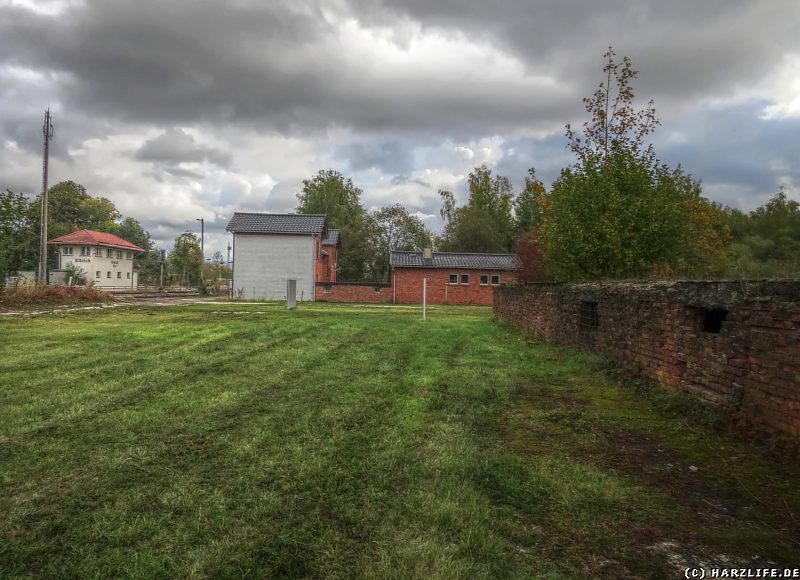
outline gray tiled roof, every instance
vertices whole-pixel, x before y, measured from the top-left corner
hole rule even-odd
[[[286,234],[321,234],[325,227],[326,215],[314,214],[279,214],[235,212],[225,230],[236,233],[263,233]]]
[[[513,254],[452,253],[440,252],[433,252],[433,259],[424,259],[422,253],[417,251],[408,252],[400,251],[392,251],[390,257],[390,266],[395,267],[411,267],[479,269],[514,270],[519,268],[517,257]]]
[[[339,242],[339,237],[340,231],[337,229],[329,229],[326,236],[323,240],[323,245],[329,245],[336,246]]]

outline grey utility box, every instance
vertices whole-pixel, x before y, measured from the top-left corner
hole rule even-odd
[[[288,279],[287,282],[287,309],[294,309],[296,306],[296,293],[297,281],[294,279]]]

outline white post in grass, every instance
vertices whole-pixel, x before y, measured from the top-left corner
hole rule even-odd
[[[423,278],[423,319],[425,322],[426,318],[426,300],[427,282],[427,278]]]

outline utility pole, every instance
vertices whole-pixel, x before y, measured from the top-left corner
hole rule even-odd
[[[163,280],[164,268],[165,254],[165,250],[158,250],[159,254],[160,274],[159,294],[163,294]]]
[[[204,248],[204,218],[199,218],[195,219],[201,223],[201,252],[203,256],[203,261],[205,261]]]
[[[49,284],[48,257],[48,175],[49,151],[49,142],[53,137],[53,127],[49,109],[47,109],[45,115],[45,121],[43,127],[43,160],[42,183],[41,208],[41,224],[40,233],[41,239],[39,263],[38,278],[39,283]]]
[[[234,296],[233,295],[233,282],[232,278],[233,278],[232,274],[233,270],[230,257],[231,251],[231,245],[228,241],[227,248],[227,261],[226,265],[230,270],[227,275],[230,277],[227,282],[228,286],[228,292],[230,297]]]

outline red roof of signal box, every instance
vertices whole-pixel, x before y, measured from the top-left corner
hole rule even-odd
[[[49,240],[47,244],[62,244],[85,245],[105,246],[140,252],[144,252],[145,250],[113,234],[83,229],[85,230],[77,230],[65,235]]]

